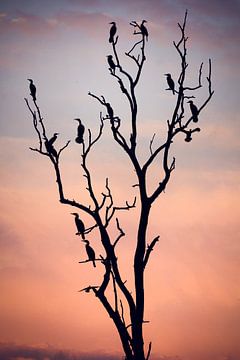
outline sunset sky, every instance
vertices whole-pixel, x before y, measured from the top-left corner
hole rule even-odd
[[[178,22],[182,21],[186,8],[188,12],[187,26],[189,63],[187,79],[190,87],[197,83],[199,65],[204,61],[203,76],[204,88],[195,94],[194,101],[198,106],[207,94],[207,59],[212,58],[212,76],[215,93],[210,103],[201,114],[199,122],[201,132],[194,134],[192,143],[186,143],[181,134],[172,148],[171,155],[176,157],[176,168],[165,192],[153,208],[147,241],[160,234],[160,240],[152,254],[146,274],[146,318],[150,323],[145,325],[146,342],[152,341],[154,359],[172,359],[178,356],[184,360],[240,360],[240,304],[239,157],[240,143],[239,139],[240,27],[240,0],[234,0],[111,0],[0,0],[0,46],[1,172],[0,305],[0,344],[10,349],[17,347],[40,349],[64,349],[89,355],[89,359],[102,353],[102,359],[121,358],[121,345],[112,323],[94,296],[78,291],[86,286],[99,283],[99,276],[90,264],[79,265],[78,261],[86,259],[85,248],[76,235],[71,207],[59,204],[54,173],[47,158],[28,149],[37,146],[37,139],[32,126],[32,120],[24,101],[25,96],[31,101],[27,78],[32,78],[37,87],[37,99],[43,115],[49,137],[55,132],[61,133],[55,147],[63,146],[67,140],[72,140],[62,157],[62,169],[66,195],[70,199],[84,199],[88,205],[85,180],[81,177],[79,145],[75,143],[76,125],[73,119],[78,117],[96,134],[99,124],[100,104],[88,95],[88,91],[105,96],[122,119],[126,130],[129,119],[128,105],[119,90],[117,82],[109,73],[106,56],[112,53],[108,39],[111,20],[117,22],[119,39],[119,53],[126,67],[133,69],[131,62],[123,57],[130,48],[135,40],[129,21],[146,19],[149,35],[146,50],[147,58],[137,92],[139,103],[139,157],[144,160],[149,154],[149,141],[156,132],[153,147],[165,139],[166,122],[170,117],[176,98],[167,89],[164,73],[171,73],[174,80],[178,77],[180,69],[179,57],[172,43],[179,40]],[[93,152],[89,163],[98,195],[104,190],[105,179],[108,175],[117,205],[133,200],[136,190],[132,186],[136,180],[127,158],[112,140],[109,127],[105,126],[103,137]],[[118,254],[124,274],[131,284],[133,238],[138,210],[118,216],[126,235],[119,245]],[[102,250],[96,233],[89,238],[98,255]],[[157,163],[152,173],[150,187],[159,181]]]

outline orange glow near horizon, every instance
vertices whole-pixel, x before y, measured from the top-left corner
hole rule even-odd
[[[101,353],[122,356],[120,343],[112,322],[94,296],[78,291],[87,286],[99,284],[101,273],[89,264],[78,264],[86,256],[83,244],[75,234],[75,227],[70,207],[59,204],[54,173],[46,158],[28,150],[29,146],[34,147],[37,143],[32,127],[30,114],[26,110],[23,98],[30,95],[26,78],[33,77],[37,86],[39,103],[49,134],[59,130],[58,144],[64,145],[71,138],[69,148],[63,153],[61,164],[66,197],[90,203],[80,164],[80,151],[74,140],[76,127],[72,119],[81,116],[86,127],[97,133],[101,107],[86,95],[89,91],[106,96],[123,117],[123,132],[128,132],[128,108],[107,68],[106,57],[111,51],[107,39],[110,21],[116,19],[119,29],[119,48],[127,50],[131,39],[127,23],[135,17],[148,19],[149,39],[147,46],[147,59],[138,92],[139,100],[139,155],[143,162],[149,154],[149,142],[156,131],[153,147],[163,140],[174,99],[166,90],[164,73],[170,71],[177,77],[179,66],[177,55],[171,47],[173,39],[178,39],[177,21],[181,20],[187,1],[178,0],[173,7],[165,0],[159,3],[150,0],[148,5],[140,1],[114,3],[106,7],[101,0],[81,1],[60,0],[43,6],[13,1],[0,5],[1,50],[3,54],[0,64],[2,85],[0,92],[2,115],[0,144],[2,149],[0,195],[1,207],[0,270],[1,287],[0,312],[0,344],[13,344],[45,348],[67,349],[90,355]],[[191,69],[188,81],[192,84],[196,81],[199,62],[213,56],[215,96],[200,118],[201,130],[188,145],[181,136],[173,146],[171,156],[176,156],[176,168],[165,191],[153,207],[149,221],[148,244],[155,236],[160,235],[146,271],[146,302],[145,323],[146,346],[152,340],[154,360],[166,359],[203,360],[235,360],[239,358],[240,291],[239,194],[239,126],[237,104],[239,77],[237,70],[239,52],[230,43],[239,29],[234,2],[225,5],[214,0],[211,4],[205,1],[192,4],[189,16],[189,48]],[[136,193],[136,178],[127,158],[111,139],[107,123],[101,143],[97,144],[89,160],[93,176],[93,184],[99,197],[104,190],[105,178],[109,176],[109,181],[117,206],[132,201]],[[117,253],[123,277],[133,292],[132,264],[136,225],[139,209],[119,214],[119,219],[126,234],[118,244]],[[148,176],[150,193],[159,181],[158,162]],[[98,255],[103,254],[97,229],[88,236]],[[91,219],[83,214],[83,220],[91,226]],[[196,95],[196,104],[202,98],[204,91]],[[110,230],[114,237],[117,229],[113,226]]]

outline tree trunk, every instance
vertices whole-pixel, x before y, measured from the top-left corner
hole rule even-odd
[[[135,255],[134,263],[135,279],[136,301],[136,314],[135,319],[132,319],[133,333],[133,345],[134,355],[136,360],[145,360],[144,350],[143,331],[144,309],[144,259],[146,247],[146,234],[150,209],[151,206],[148,202],[147,197],[142,197],[142,207],[140,217],[138,232],[138,241],[136,250]]]

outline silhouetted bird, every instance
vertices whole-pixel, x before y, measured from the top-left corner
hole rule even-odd
[[[107,111],[110,119],[113,120],[114,116],[114,113],[112,108],[110,104],[111,103],[106,103]]]
[[[171,89],[174,95],[175,93],[175,84],[172,78],[170,73],[166,73],[168,74],[165,74],[167,80],[167,84],[168,84],[170,91]]]
[[[85,129],[84,125],[81,123],[81,119],[77,118],[73,119],[79,122],[79,124],[77,130],[77,137],[75,139],[76,142],[80,144],[84,142],[83,136]]]
[[[113,59],[112,55],[108,55],[107,58],[108,63],[114,74],[115,74],[115,70],[116,66],[113,60]]]
[[[60,134],[58,133],[54,133],[54,135],[52,136],[53,137],[48,140],[48,144],[53,145],[53,144],[56,140],[58,135]]]
[[[143,20],[140,26],[140,28],[142,35],[146,37],[146,40],[148,40],[148,31],[144,24],[144,23],[148,21],[144,20]]]
[[[77,213],[70,213],[75,216],[75,222],[77,229],[78,233],[77,231],[76,235],[81,235],[84,240],[85,238],[84,232],[85,230],[85,226],[83,222],[79,217],[79,214]]]
[[[114,41],[114,34],[115,36],[117,29],[116,24],[115,22],[111,22],[109,23],[113,25],[111,26],[110,30],[109,43],[113,43]]]
[[[186,134],[185,142],[186,140],[186,142],[190,142],[192,140],[191,133],[189,130]]]
[[[54,133],[54,134],[49,140],[45,140],[45,145],[47,152],[55,157],[57,157],[57,152],[55,148],[54,149],[53,144],[56,140],[58,135],[58,133]]]
[[[30,94],[35,102],[36,100],[36,87],[33,83],[33,80],[32,79],[28,79],[28,80],[30,83],[29,87],[30,89]]]
[[[194,123],[198,122],[198,109],[196,105],[194,104],[192,100],[188,101],[189,105],[190,103],[190,108],[192,115],[193,122],[196,122]]]
[[[89,260],[93,262],[93,266],[96,267],[95,260],[95,252],[91,246],[89,245],[89,241],[87,240],[83,240],[86,244],[85,246],[88,257]]]

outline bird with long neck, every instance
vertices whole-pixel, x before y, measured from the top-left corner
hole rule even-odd
[[[56,140],[58,135],[60,134],[58,133],[54,133],[54,134],[48,141],[46,138],[45,143],[45,145],[47,152],[55,157],[57,157],[57,152],[53,145],[53,144]]]
[[[96,267],[95,260],[95,252],[94,250],[90,245],[88,240],[83,240],[83,243],[84,241],[86,245],[85,246],[88,257],[88,260],[91,261],[92,261],[94,267]]]
[[[148,31],[144,24],[144,23],[148,22],[146,20],[142,20],[142,22],[140,26],[140,29],[143,36],[147,38],[145,39],[148,40]]]
[[[194,101],[190,100],[188,102],[190,105],[190,109],[192,114],[192,118],[193,122],[196,122],[194,123],[198,122],[198,116],[199,112],[197,106],[192,102]]]
[[[77,228],[77,232],[76,235],[81,235],[83,240],[85,240],[85,236],[84,231],[85,233],[85,226],[83,222],[79,217],[79,214],[77,213],[70,213],[75,216],[75,223]]]
[[[79,122],[79,124],[77,130],[77,137],[75,138],[75,142],[80,143],[78,144],[82,144],[84,141],[83,137],[85,129],[84,125],[82,123],[80,118],[75,118],[74,120]]]
[[[115,22],[111,22],[108,24],[112,24],[111,28],[110,28],[109,43],[113,43],[114,41],[114,37],[116,33],[117,29],[116,24]]]
[[[29,83],[30,82],[29,86],[30,92],[31,97],[32,95],[33,101],[36,101],[36,86],[34,84],[32,79],[28,79]]]
[[[109,71],[111,69],[114,75],[115,73],[116,65],[113,60],[113,56],[112,55],[108,55],[107,58],[108,63],[110,67]]]
[[[166,73],[168,74],[165,74],[167,82],[168,85],[170,90],[172,90],[174,96],[175,92],[175,84],[172,78],[170,73]]]

